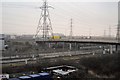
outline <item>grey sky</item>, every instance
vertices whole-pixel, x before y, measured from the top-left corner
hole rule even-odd
[[[73,21],[73,35],[89,35],[91,32],[91,35],[103,35],[105,29],[106,30],[107,35],[109,30],[108,29],[110,25],[111,27],[112,36],[113,35],[115,35],[116,31],[116,26],[114,26],[118,24],[118,3],[116,2],[49,2],[49,6],[50,5],[54,7],[54,9],[49,9],[52,23],[52,26],[54,33],[63,33],[67,35],[69,35],[70,25],[70,20],[72,17]],[[7,34],[35,34],[38,23],[39,17],[40,19],[40,14],[41,10],[35,7],[39,7],[43,4],[40,2],[3,2],[1,8],[2,6],[2,20],[3,32]]]

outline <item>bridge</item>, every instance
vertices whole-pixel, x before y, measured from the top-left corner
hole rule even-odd
[[[104,45],[108,45],[109,47],[110,52],[112,55],[113,51],[113,48],[115,48],[115,51],[118,51],[120,47],[118,46],[120,46],[120,42],[114,38],[94,38],[96,37],[92,38],[85,39],[79,38],[70,38],[72,39],[67,38],[55,39],[37,39],[36,42],[38,44],[42,44],[43,46],[43,43],[49,43],[50,46],[50,43],[63,43],[63,48],[64,46],[64,45],[66,42],[69,46],[70,51],[71,50],[73,43],[75,46],[75,47],[79,44],[83,43],[92,44]],[[104,52],[104,49],[103,50]]]
[[[56,42],[60,42],[73,43],[88,43],[101,44],[105,44],[116,45],[120,45],[120,42],[117,42],[119,41],[114,38],[92,38],[86,39],[78,38],[80,39],[74,38],[71,39],[67,38],[62,38],[60,39],[44,39],[46,40],[42,39],[36,39],[36,43],[48,42],[52,43]]]

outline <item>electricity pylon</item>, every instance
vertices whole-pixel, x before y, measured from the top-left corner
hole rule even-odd
[[[118,42],[120,42],[120,24],[118,24],[117,31],[117,36],[116,37]]]
[[[43,0],[43,4],[40,8],[41,10],[41,14],[38,25],[36,33],[35,38],[39,38],[38,35],[41,35],[42,39],[45,40],[49,38],[49,37],[53,35],[53,34],[52,30],[53,32],[50,18],[49,12],[49,8],[54,8],[50,6],[49,6],[47,1],[45,0]]]
[[[118,42],[120,42],[120,0],[118,3],[118,21],[117,32],[117,36],[116,37]]]
[[[70,22],[71,20],[70,25],[70,38],[72,38],[73,34],[73,28],[72,30],[73,26],[73,20],[71,18]]]

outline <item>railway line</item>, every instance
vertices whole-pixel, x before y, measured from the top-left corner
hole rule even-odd
[[[18,56],[4,57],[0,58],[0,64],[7,64],[11,63],[24,62],[31,61],[35,61],[39,58],[43,59],[52,58],[62,57],[69,56],[83,55],[92,55],[97,52],[100,52],[102,50],[95,50],[93,51],[89,50],[87,51],[76,51],[62,52],[50,53],[38,54],[38,56],[32,56],[32,55],[28,57],[29,56]]]

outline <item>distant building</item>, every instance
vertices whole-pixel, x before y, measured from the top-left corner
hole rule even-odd
[[[4,34],[4,36],[5,40],[14,39],[16,39],[16,35],[14,35]]]
[[[62,39],[66,37],[64,34],[60,33],[53,33],[53,34],[52,38],[53,37],[56,39]]]
[[[10,39],[10,35],[5,34],[4,36],[5,40],[9,40]]]
[[[0,51],[3,50],[4,50],[4,34],[0,34]]]
[[[21,38],[26,39],[33,39],[34,35],[22,35]]]
[[[12,35],[11,34],[10,39],[16,39],[16,35]]]

